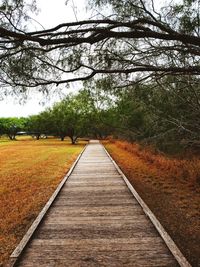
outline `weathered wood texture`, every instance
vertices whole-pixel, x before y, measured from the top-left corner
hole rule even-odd
[[[75,168],[48,211],[32,238],[27,245],[16,265],[22,267],[53,267],[70,266],[74,267],[107,266],[115,267],[122,266],[140,267],[151,266],[165,266],[172,267],[179,266],[164,242],[130,191],[101,145],[97,143],[91,143],[85,150]]]

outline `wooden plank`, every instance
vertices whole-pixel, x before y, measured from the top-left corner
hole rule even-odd
[[[70,206],[75,208],[78,207],[93,207],[91,206],[99,207],[97,206],[102,207],[102,205],[105,207],[112,205],[112,207],[117,206],[120,204],[122,207],[125,206],[132,206],[136,205],[137,207],[137,203],[131,199],[118,199],[114,198],[108,199],[103,198],[87,199],[83,199],[81,198],[77,199],[71,198],[67,198],[63,196],[64,197],[59,198],[59,200],[55,202],[52,206],[53,208],[55,207],[59,208],[66,207]],[[101,199],[101,203],[100,201]]]
[[[157,252],[166,253],[168,250],[158,235],[157,237],[150,237],[140,238],[142,237],[134,238],[115,238],[109,239],[105,238],[105,239],[101,238],[95,239],[73,239],[68,238],[62,239],[38,239],[34,238],[30,244],[30,248],[41,248],[41,254],[45,253],[45,249],[51,249],[53,250],[57,248],[63,249],[67,246],[68,251],[91,251],[95,252],[106,251],[110,251],[110,252],[123,250],[130,251],[147,250],[145,251],[157,250]]]
[[[125,226],[130,227],[133,223],[138,226],[142,223],[145,227],[149,227],[151,225],[149,221],[148,223],[147,220],[134,220],[134,221],[130,219],[131,220],[120,221],[123,219],[114,219],[116,220],[111,219],[103,220],[95,219],[92,217],[94,219],[85,220],[85,218],[83,219],[81,219],[82,217],[77,220],[72,220],[75,218],[73,217],[68,217],[70,218],[62,221],[56,221],[56,225],[58,226],[60,225],[71,226],[69,227],[73,226],[71,225],[85,227],[83,226],[88,225],[92,227],[106,227],[109,225],[118,227],[122,227]],[[55,225],[55,221],[49,220],[45,220],[44,225],[46,226]]]
[[[60,247],[54,248],[56,249],[52,251],[51,247],[46,247],[47,259],[55,259],[82,260],[85,258],[89,258],[87,257],[98,259],[98,258],[102,258],[106,259],[106,258],[114,260],[114,262],[123,260],[124,259],[131,259],[131,262],[138,260],[144,260],[145,258],[144,264],[147,260],[151,261],[153,258],[153,262],[158,262],[161,264],[163,259],[163,261],[167,260],[169,261],[171,257],[171,256],[161,252],[160,255],[160,259],[158,259],[156,250],[151,250],[129,251],[123,250],[111,253],[105,251],[99,252],[98,251],[94,253],[95,252],[89,251],[88,250],[87,255],[81,251],[76,251],[70,252],[67,248],[63,249],[60,249]],[[33,259],[37,259],[39,257],[40,261],[42,258],[40,255],[40,249],[39,247],[34,250],[28,249],[27,250],[27,256],[31,256]],[[26,256],[25,259],[27,258]],[[108,266],[110,265],[105,265]]]
[[[87,186],[75,187],[65,186],[67,187],[63,188],[63,192],[69,193],[78,192],[85,192],[90,194],[92,191],[92,193],[101,192],[99,193],[110,192],[112,195],[112,192],[117,193],[121,193],[128,192],[128,188],[124,185],[116,186],[115,185],[111,186],[105,186],[103,185],[101,186],[96,187],[92,186]]]
[[[82,227],[90,225],[90,227],[95,227],[97,228],[102,227],[106,227],[109,225],[113,227],[124,227],[122,226],[130,227],[134,222],[134,225],[138,226],[142,224],[145,226],[143,227],[150,227],[151,223],[146,220],[134,220],[136,221],[131,220],[127,220],[122,222],[121,220],[109,220],[111,219],[103,220],[99,221],[98,218],[96,221],[93,217],[93,220],[88,223],[88,220],[75,220],[73,221],[71,217],[71,220],[66,219],[61,222],[59,221],[51,221],[45,220],[44,225],[45,226],[49,227],[51,225],[57,225],[59,228],[59,224],[60,225],[67,227],[70,226],[70,227],[74,226],[77,227]]]
[[[126,206],[116,205],[117,206],[113,206],[109,205],[111,206],[95,206],[85,207],[87,206],[82,207],[78,206],[74,207],[75,206],[60,207],[59,209],[54,207],[48,212],[47,216],[57,217],[64,216],[76,215],[83,216],[94,216],[92,215],[101,216],[105,216],[116,215],[120,214],[122,216],[129,214],[129,216],[132,215],[141,215],[145,216],[142,210],[137,208],[136,204],[135,206],[130,205]]]
[[[107,171],[103,172],[99,170],[100,171],[96,171],[96,174],[94,171],[90,170],[84,170],[79,172],[77,171],[73,173],[74,175],[74,176],[80,173],[79,177],[77,178],[79,179],[82,177],[80,176],[85,176],[89,178],[94,178],[96,181],[98,178],[99,177],[113,177],[118,178],[120,177],[115,175],[118,173],[114,173],[111,171]],[[97,168],[99,168],[98,166]]]
[[[88,223],[88,224],[96,222],[99,223],[103,223],[107,221],[111,223],[113,223],[116,221],[122,221],[123,224],[127,222],[133,222],[133,220],[135,224],[136,222],[141,223],[147,223],[148,221],[145,215],[137,215],[134,217],[130,215],[130,216],[107,216],[74,216],[60,217],[55,218],[47,215],[46,218],[45,222],[48,223],[66,224],[70,223],[74,223],[78,222],[80,224]]]
[[[122,180],[116,180],[118,179],[112,180],[111,181],[107,179],[107,180],[102,181],[96,180],[87,180],[81,179],[83,180],[79,180],[73,179],[75,180],[68,181],[67,186],[68,187],[72,187],[70,188],[77,187],[102,187],[102,184],[107,187],[109,186],[122,185],[123,187],[124,183]]]
[[[128,266],[133,266],[133,261],[135,266],[166,266],[173,267],[177,266],[170,257],[163,253],[160,253],[160,258],[157,257],[157,253],[154,251],[145,250],[139,251],[123,251],[125,250],[110,253],[108,252],[87,252],[87,253],[79,251],[73,251],[73,252],[66,250],[68,249],[61,250],[58,248],[54,251],[46,249],[46,255],[47,255],[45,259],[40,256],[40,251],[36,250],[32,252],[27,250],[27,255],[22,262],[22,266],[37,266],[37,262],[40,262],[41,266],[53,266],[48,263],[60,264],[64,264],[62,266],[81,266],[85,263],[88,264],[84,266],[91,266],[92,261],[95,265],[93,266]],[[31,264],[36,264],[36,265],[30,265],[28,257],[32,258]],[[59,266],[61,265],[52,265],[55,266]],[[80,265],[73,265],[78,264]]]
[[[39,266],[42,267],[92,267],[103,266],[116,267],[120,267],[124,266],[129,267],[133,267],[133,262],[129,262],[131,261],[127,258],[120,261],[114,261],[111,256],[107,261],[103,256],[102,256],[100,260],[98,261],[94,258],[86,257],[80,260],[70,260],[64,259],[66,260],[60,259],[53,259],[47,260],[43,259],[39,260],[40,264]],[[161,260],[159,264],[158,260],[153,261],[151,260],[146,259],[142,260],[139,260],[139,263],[135,262],[134,267],[177,267],[177,264],[176,264],[168,259],[164,260],[165,261]],[[23,261],[21,265],[21,267],[33,267],[37,266],[38,260],[34,260],[31,262],[27,261],[29,262]],[[104,265],[104,263],[106,264],[108,265]]]
[[[112,173],[93,173],[87,172],[89,173],[80,173],[80,175],[76,175],[79,173],[74,174],[73,172],[73,176],[70,177],[71,180],[75,178],[78,180],[81,180],[85,178],[87,181],[87,179],[100,180],[102,179],[102,181],[107,179],[110,180],[117,179],[121,178],[117,175]]]
[[[119,214],[122,216],[125,216],[125,220],[126,218],[130,218],[130,216],[134,216],[132,218],[132,220],[135,220],[137,217],[138,221],[140,219],[146,218],[145,214],[137,210],[129,209],[128,215],[129,213],[129,217],[127,217],[127,210],[122,210],[121,212],[118,210],[114,210],[110,209],[105,211],[103,210],[99,210],[98,212],[90,210],[86,210],[86,209],[82,211],[80,210],[78,211],[74,208],[70,210],[68,209],[64,211],[48,213],[46,217],[47,219],[51,218],[52,220],[54,219],[55,221],[60,220],[60,221],[65,220],[69,217],[74,217],[81,216],[83,221],[86,218],[90,217],[93,218],[97,218],[106,216],[111,218],[111,219]]]
[[[138,204],[138,203],[129,193],[128,191],[126,192],[119,193],[113,192],[112,193],[108,192],[96,192],[96,194],[91,194],[91,192],[67,192],[61,191],[57,200],[56,198],[56,202],[63,198],[74,200],[79,200],[79,199],[83,200],[87,200],[87,199],[103,201],[105,198],[105,200],[114,199],[112,200],[116,199],[126,200],[134,200],[132,201]]]
[[[53,205],[64,201],[63,205],[64,204],[68,205],[68,204],[70,201],[80,203],[96,203],[100,205],[102,204],[104,207],[105,203],[111,203],[108,205],[112,205],[112,200],[114,204],[115,203],[121,204],[122,203],[130,203],[138,205],[137,201],[131,197],[129,195],[127,198],[127,194],[120,195],[120,198],[116,198],[116,194],[112,195],[109,198],[109,194],[102,194],[94,195],[88,194],[86,198],[85,199],[81,193],[81,195],[75,194],[60,194],[59,198],[53,203]]]
[[[100,228],[94,227],[90,228],[87,224],[85,228],[81,226],[75,227],[63,227],[59,228],[54,224],[55,228],[50,228],[46,227],[41,230],[39,230],[36,232],[34,237],[37,239],[60,239],[64,237],[64,236],[71,239],[86,239],[90,238],[91,239],[104,238],[108,239],[119,238],[133,238],[137,237],[141,238],[148,237],[155,237],[157,236],[157,232],[152,230],[152,228],[148,229],[144,228],[146,227],[141,228],[138,224],[138,227],[128,227],[130,228],[124,227],[102,227]]]
[[[112,198],[116,198],[121,196],[123,198],[127,197],[127,199],[132,199],[132,198],[128,193],[128,192],[122,194],[121,192],[115,190],[115,191],[110,192],[110,191],[99,192],[95,192],[95,193],[91,191],[81,192],[82,191],[75,192],[71,191],[67,192],[66,191],[61,193],[63,197],[65,195],[62,193],[65,193],[66,198],[72,198],[77,199],[75,198],[84,199],[89,198],[93,199],[102,198],[109,198],[109,195]],[[84,196],[85,194],[85,198]]]
[[[38,227],[36,234],[39,232],[40,233],[47,230],[48,232],[52,231],[53,232],[57,230],[58,231],[67,231],[71,229],[72,231],[75,230],[90,231],[88,230],[101,232],[104,231],[113,231],[120,232],[120,230],[129,232],[133,231],[137,237],[137,232],[150,232],[158,234],[155,228],[152,224],[145,224],[137,223],[139,224],[131,223],[123,223],[119,221],[115,221],[112,225],[108,220],[107,223],[101,224],[74,224],[69,225],[65,224],[55,224],[57,223],[52,224],[48,224],[44,221],[43,223],[42,221],[42,227]]]

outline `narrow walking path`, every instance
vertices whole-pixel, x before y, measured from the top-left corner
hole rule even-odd
[[[153,225],[129,190],[126,184],[101,145],[97,143],[91,143],[87,147],[67,181],[36,231],[24,250],[16,266],[25,267],[62,267],[67,266],[71,267],[102,266],[116,267],[127,266],[136,267],[155,266],[165,266],[172,267],[179,266]]]

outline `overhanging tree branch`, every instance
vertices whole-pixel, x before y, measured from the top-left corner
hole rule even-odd
[[[166,73],[175,75],[182,74],[193,74],[197,75],[200,74],[200,67],[195,67],[181,68],[171,67],[167,68],[163,67],[138,67],[130,69],[123,70],[121,69],[111,69],[107,70],[101,69],[103,70],[97,69],[97,70],[90,68],[92,67],[82,65],[78,67],[75,71],[80,68],[84,67],[89,69],[93,71],[90,74],[83,76],[72,78],[60,80],[55,80],[47,79],[49,80],[35,78],[35,80],[29,84],[25,83],[21,83],[17,81],[11,81],[13,82],[15,86],[21,86],[34,87],[54,84],[57,86],[61,84],[70,83],[80,81],[85,81],[90,79],[96,75],[101,74],[127,74],[139,72],[148,72]]]
[[[130,81],[130,85],[135,78],[133,74],[137,73],[141,74],[139,80],[144,81],[149,75],[153,78],[153,73],[158,76],[162,73],[162,75],[200,75],[199,57],[200,55],[200,38],[195,32],[195,30],[187,31],[180,30],[174,22],[179,21],[176,18],[172,23],[168,18],[169,14],[155,11],[154,4],[151,0],[149,4],[140,0],[133,3],[127,0],[127,3],[131,9],[126,12],[133,12],[133,15],[123,13],[117,8],[116,9],[119,14],[107,17],[102,16],[94,19],[63,23],[51,28],[34,31],[28,31],[19,25],[16,27],[11,18],[4,13],[6,23],[0,25],[0,50],[1,78],[3,84],[7,79],[7,84],[12,84],[15,86],[27,86],[31,87],[55,84],[57,85],[77,81],[84,81],[100,75],[115,76],[117,84],[123,87],[123,82]],[[121,3],[123,9],[125,3]]]
[[[48,38],[49,33],[55,31],[55,29],[60,28],[59,26],[55,27],[52,31],[48,30],[25,34],[14,31],[8,30],[0,26],[0,37],[4,38],[8,40],[9,39],[11,43],[14,42],[21,42],[28,41],[35,42],[43,46],[59,44],[71,44],[76,45],[82,43],[86,43],[93,44],[101,41],[107,38],[125,38],[130,39],[151,38],[163,40],[179,41],[185,44],[192,44],[200,47],[200,38],[196,36],[193,36],[185,34],[181,34],[170,29],[166,27],[161,24],[149,21],[144,20],[136,20],[138,21],[127,23],[119,23],[113,22],[113,26],[117,29],[123,27],[128,28],[127,31],[118,30],[114,31],[108,27],[98,27],[94,28],[80,31],[80,29],[75,30],[71,31],[66,30],[65,34],[66,38],[54,38],[55,36],[51,36],[52,38]],[[154,30],[149,27],[141,27],[141,25],[139,30],[138,25],[142,24],[147,23],[151,26],[155,26],[164,31],[164,33],[159,31]],[[79,26],[87,24],[84,20],[79,22],[73,23],[64,24],[67,25],[77,25]],[[74,37],[70,36],[72,34],[78,34],[83,32],[87,33],[87,37],[78,36]],[[107,23],[107,20],[103,20],[99,23]],[[39,34],[43,34],[43,38],[37,36]],[[44,38],[45,37],[44,33],[48,33],[47,38]],[[89,24],[92,24],[90,22],[86,22]],[[64,32],[61,33],[64,34]]]

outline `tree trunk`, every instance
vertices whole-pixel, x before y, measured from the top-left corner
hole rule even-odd
[[[64,141],[65,136],[61,136],[61,141]]]
[[[11,134],[8,134],[9,139],[12,140],[16,140],[15,135]]]
[[[71,136],[68,137],[71,139],[71,144],[75,145],[74,144],[76,143],[77,137]]]

